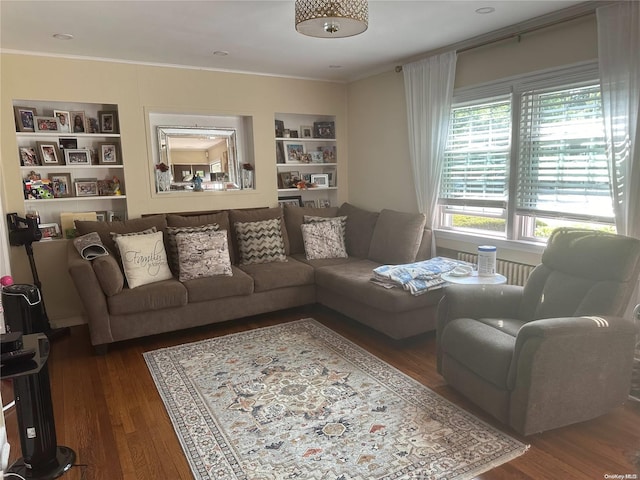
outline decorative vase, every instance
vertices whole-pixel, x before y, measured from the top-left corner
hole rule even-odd
[[[249,170],[243,169],[242,172],[242,188],[245,189],[253,189],[253,174],[254,174],[253,170]]]
[[[171,173],[168,169],[167,171],[156,170],[156,182],[158,191],[161,192],[170,191],[171,181]]]

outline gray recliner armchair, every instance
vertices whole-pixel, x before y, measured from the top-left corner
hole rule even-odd
[[[629,394],[636,330],[633,321],[622,317],[640,273],[640,239],[580,229],[561,228],[554,231],[543,254],[542,263],[534,269],[524,287],[501,285],[474,286],[448,285],[438,308],[437,341],[437,364],[439,372],[449,384],[483,409],[521,434],[528,435],[597,417],[622,404]]]

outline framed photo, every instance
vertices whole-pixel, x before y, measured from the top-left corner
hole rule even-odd
[[[42,239],[46,239],[61,238],[61,231],[60,226],[56,223],[48,223],[46,224],[40,224],[38,227],[42,234]]]
[[[303,138],[313,138],[313,127],[311,126],[300,126],[300,137]]]
[[[35,119],[37,112],[35,108],[15,106],[14,111],[16,125],[17,131],[24,132],[35,132]]]
[[[310,159],[311,163],[324,163],[324,159],[323,152],[321,151],[313,151],[308,155],[310,155]]]
[[[60,147],[65,150],[68,149],[77,149],[78,147],[77,139],[75,138],[60,138],[59,141]]]
[[[118,120],[116,111],[99,111],[98,116],[99,128],[101,133],[118,133]]]
[[[316,206],[316,202],[313,200],[307,200],[303,201],[303,207],[308,207],[315,208]]]
[[[329,179],[327,174],[311,174],[311,183],[316,185],[317,188],[328,188],[329,186]]]
[[[49,175],[50,185],[52,186],[54,198],[64,198],[73,196],[72,184],[71,175],[68,173],[50,173]]]
[[[48,142],[39,141],[37,144],[37,148],[41,162],[42,166],[57,165],[63,165],[64,162],[62,157],[57,143],[52,141],[53,142]]]
[[[318,138],[335,139],[335,126],[334,122],[328,121],[324,122],[314,122],[314,137]]]
[[[321,146],[323,147],[318,147],[319,151],[322,152],[323,158],[323,163],[336,163],[337,158],[336,153],[336,147],[334,146]]]
[[[123,221],[127,219],[127,216],[125,211],[108,211],[107,216],[107,221],[111,222],[116,221]]]
[[[284,141],[285,155],[285,163],[302,163],[303,157],[305,153],[304,144],[299,142]]]
[[[97,221],[101,221],[103,222],[107,221],[108,215],[107,211],[97,211],[96,213],[96,217]]]
[[[98,184],[97,180],[91,179],[79,179],[75,181],[75,192],[77,197],[98,196]]]
[[[291,172],[286,171],[288,172],[279,172],[278,177],[278,188],[291,188],[292,179]]]
[[[70,115],[68,111],[54,110],[53,112],[54,116],[58,121],[58,130],[63,133],[67,133],[71,131],[70,126]]]
[[[67,165],[91,165],[91,155],[89,150],[85,149],[65,149],[64,152]]]
[[[99,165],[115,165],[121,163],[120,156],[119,142],[103,142],[99,144]]]
[[[52,117],[36,116],[35,119],[35,132],[58,132],[59,130],[58,125],[58,121],[56,117]]]
[[[327,208],[331,207],[331,203],[329,199],[319,199],[318,202],[318,206],[321,208]]]
[[[275,120],[275,136],[281,139],[284,135],[284,121],[280,120]]]
[[[20,161],[21,166],[36,166],[40,165],[38,154],[35,148],[31,147],[19,147],[19,151]]]
[[[283,208],[284,208],[285,203],[286,204],[297,206],[303,206],[302,201],[302,196],[298,195],[298,196],[279,197],[278,200],[279,205]]]
[[[86,133],[86,119],[84,111],[70,111],[70,119],[71,123],[70,126],[71,132],[76,133]]]

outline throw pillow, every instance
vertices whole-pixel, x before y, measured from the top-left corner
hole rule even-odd
[[[305,215],[304,218],[304,224],[310,223],[325,222],[331,222],[336,224],[340,228],[340,232],[344,242],[345,240],[346,234],[347,216],[341,216],[329,218],[325,217]]]
[[[174,275],[179,276],[180,272],[179,254],[176,236],[181,233],[195,233],[199,232],[204,233],[212,232],[220,230],[220,226],[214,223],[212,224],[197,226],[186,226],[174,227],[168,226],[166,230],[167,235],[166,242],[167,253],[169,266]]]
[[[305,249],[306,258],[309,260],[333,258],[346,258],[347,256],[344,239],[343,228],[339,222],[327,221],[321,221],[313,223],[306,223],[301,226]]]
[[[240,265],[244,265],[274,262],[283,262],[287,261],[281,227],[281,218],[272,218],[274,219],[252,222],[236,222],[234,225],[236,233],[240,261]]]
[[[144,235],[153,233],[157,232],[157,228],[153,225],[152,227],[139,231],[124,233],[109,232],[115,246],[115,251],[119,256],[119,248],[116,239],[121,236],[129,236]]]
[[[307,215],[319,217],[335,217],[338,211],[337,207],[320,208],[310,207],[302,207],[289,204],[285,204],[283,209],[284,213],[284,219],[290,247],[290,255],[304,253],[304,244],[300,227],[304,222],[304,216]]]
[[[179,280],[183,282],[192,279],[217,275],[226,275],[231,276],[232,272],[227,240],[227,234],[226,230],[216,231],[206,231],[184,232],[175,234],[175,239],[179,262]]]
[[[126,278],[130,289],[136,287],[172,278],[172,274],[168,266],[166,254],[163,241],[163,232],[157,232],[144,235],[124,236],[117,237],[115,241],[120,251]]]

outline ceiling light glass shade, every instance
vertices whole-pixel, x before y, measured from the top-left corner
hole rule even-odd
[[[368,0],[344,0],[340,1],[320,0],[295,0],[295,22],[297,31],[305,35],[322,38],[342,38],[356,35],[368,30]]]

